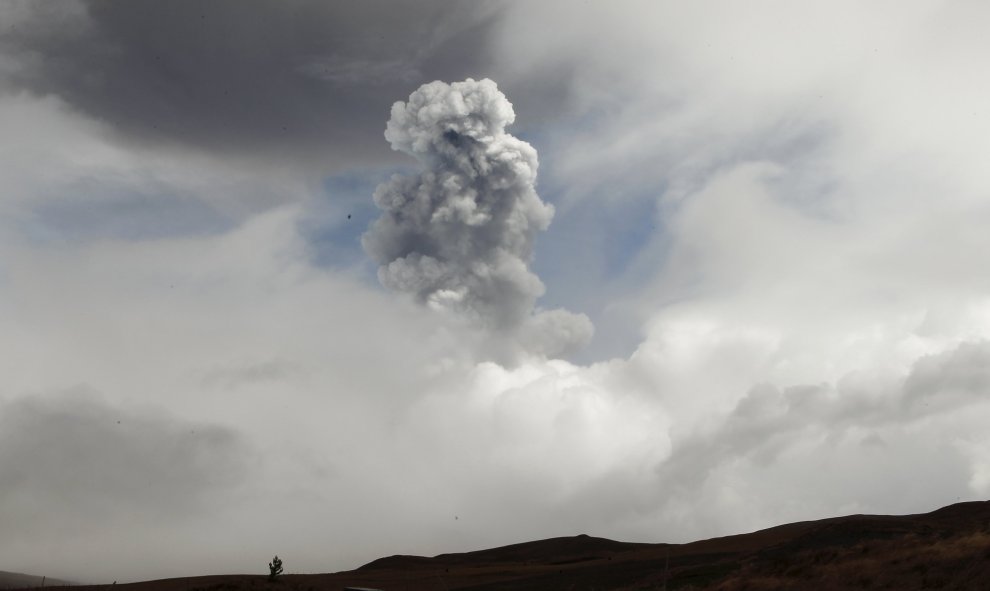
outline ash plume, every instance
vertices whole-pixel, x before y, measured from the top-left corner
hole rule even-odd
[[[535,302],[545,291],[544,285],[528,267],[536,234],[548,227],[555,211],[541,200],[535,190],[538,162],[535,148],[504,131],[516,118],[511,104],[490,79],[470,80],[448,84],[435,80],[412,93],[407,102],[395,102],[384,134],[394,150],[405,152],[418,160],[423,172],[412,176],[397,175],[376,189],[373,200],[383,212],[362,239],[365,250],[380,266],[378,274],[381,283],[391,290],[408,293],[431,308],[457,312],[486,328],[515,335],[529,351],[553,356],[588,341],[593,328],[587,317],[560,310],[534,313]]]

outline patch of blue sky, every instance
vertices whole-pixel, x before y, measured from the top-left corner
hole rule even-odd
[[[312,263],[321,267],[358,269],[376,284],[375,273],[376,267],[366,256],[361,245],[361,237],[380,213],[372,200],[375,188],[395,174],[415,174],[415,167],[410,167],[354,170],[328,177],[323,182],[323,191],[310,205],[298,226],[298,231],[308,245]]]
[[[639,256],[644,247],[650,244],[662,223],[658,216],[656,195],[652,194],[640,198],[619,200],[593,199],[584,200],[575,206],[558,209],[548,230],[538,237],[538,258],[534,265],[537,270],[550,273],[562,263],[562,258],[575,258],[581,262],[581,267],[587,270],[589,262],[595,270],[595,280],[613,281],[623,276],[632,262]],[[547,264],[550,268],[542,269]]]
[[[592,108],[583,113],[544,123],[538,122],[517,123],[508,127],[506,131],[518,138],[529,143],[535,147],[540,157],[541,171],[554,164],[552,155],[557,145],[567,142],[577,137],[592,133],[607,121],[608,112],[600,108]]]
[[[532,268],[546,284],[546,292],[538,304],[544,308],[561,307],[588,315],[596,326],[595,336],[590,348],[578,355],[577,361],[587,362],[629,353],[639,340],[639,327],[635,318],[626,317],[612,309],[615,304],[645,288],[659,272],[669,254],[670,238],[659,203],[660,189],[618,199],[583,199],[565,208],[559,208],[549,229],[538,237]],[[557,192],[543,187],[540,195],[552,203]]]
[[[34,245],[67,245],[103,240],[135,241],[163,239],[173,237],[208,235],[228,231],[236,222],[223,215],[203,200],[193,195],[172,191],[167,186],[137,189],[130,185],[122,186],[93,181],[89,181],[66,188],[65,193],[71,197],[60,196],[42,199],[17,222],[20,234]]]
[[[592,343],[574,357],[573,361],[588,362],[629,354],[641,340],[639,319],[623,311],[622,301],[634,297],[656,277],[669,255],[671,239],[666,227],[667,214],[661,200],[667,186],[662,174],[625,175],[620,184],[613,178],[602,178],[588,187],[586,179],[572,179],[558,167],[558,154],[569,149],[574,141],[586,141],[615,116],[615,109],[600,106],[567,116],[565,124],[528,126],[516,136],[534,145],[540,157],[540,168],[537,189],[541,199],[556,206],[555,216],[547,231],[538,235],[532,269],[546,285],[546,292],[537,304],[545,310],[560,307],[589,315],[596,328]]]

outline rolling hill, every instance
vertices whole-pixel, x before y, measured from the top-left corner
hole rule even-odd
[[[4,589],[25,588],[37,588],[43,585],[48,586],[63,586],[70,585],[71,583],[54,579],[49,579],[45,577],[12,572],[0,571],[0,588]]]
[[[263,575],[224,575],[143,582],[116,586],[114,591],[336,591],[349,587],[412,591],[585,590],[707,589],[725,591],[744,591],[808,589],[915,589],[990,590],[990,501],[959,503],[925,514],[898,516],[856,515],[789,524],[750,533],[680,544],[628,543],[584,535],[547,539],[484,550],[427,557],[398,555],[378,559],[354,570],[329,574],[285,575],[272,584]],[[73,591],[106,591],[107,586],[89,586]]]

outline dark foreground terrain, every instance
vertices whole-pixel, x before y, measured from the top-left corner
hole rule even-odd
[[[35,588],[43,586],[62,586],[70,584],[70,583],[53,579],[47,579],[46,577],[30,575],[19,573],[0,571],[0,589]]]
[[[396,556],[378,559],[353,571],[308,575],[285,575],[272,584],[263,575],[237,575],[171,579],[112,586],[114,591],[339,591],[349,586],[375,588],[387,591],[450,590],[492,591],[497,590],[615,590],[675,589],[762,590],[809,589],[825,590],[870,589],[914,590],[919,589],[990,590],[990,501],[961,503],[926,514],[902,516],[859,515],[790,524],[752,533],[681,544],[634,544],[587,536],[550,539],[467,553],[447,554],[434,557]],[[110,591],[110,586],[71,587],[72,591]]]

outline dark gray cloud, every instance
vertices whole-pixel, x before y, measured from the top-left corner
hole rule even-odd
[[[908,413],[914,415],[925,415],[933,412],[952,409],[983,401],[990,392],[990,341],[964,342],[955,349],[938,354],[923,357],[916,362],[904,385],[903,405]]]
[[[216,495],[242,481],[248,455],[239,436],[225,428],[148,414],[109,404],[87,388],[76,388],[60,393],[19,399],[0,404],[0,529],[11,535],[26,538],[50,536],[67,529],[85,537],[87,531],[104,530],[108,524],[141,522],[155,524],[177,519],[193,519],[215,505]]]
[[[382,0],[356,3],[292,0],[284,2],[224,1],[204,3],[185,0],[165,3],[141,0],[131,2],[27,3],[8,8],[11,19],[0,37],[0,47],[13,63],[7,70],[6,87],[41,94],[53,94],[133,141],[258,154],[281,161],[307,158],[339,165],[360,163],[369,157],[391,158],[380,140],[382,118],[395,96],[403,96],[425,80],[465,76],[484,66],[485,42],[494,11],[485,6],[438,0],[423,2],[389,2]]]
[[[416,295],[416,299],[435,308],[455,310],[491,329],[515,330],[528,322],[524,339],[542,353],[557,354],[589,339],[592,329],[588,318],[561,310],[533,315],[534,303],[545,292],[541,280],[529,270],[536,235],[548,227],[555,211],[540,199],[535,190],[538,162],[535,148],[504,131],[516,118],[511,104],[490,79],[470,80],[448,84],[438,81],[421,86],[406,102],[395,102],[385,135],[394,149],[415,156],[424,170],[419,175],[397,175],[377,188],[374,201],[383,212],[362,240],[371,257],[380,264],[379,278],[387,288]]]

